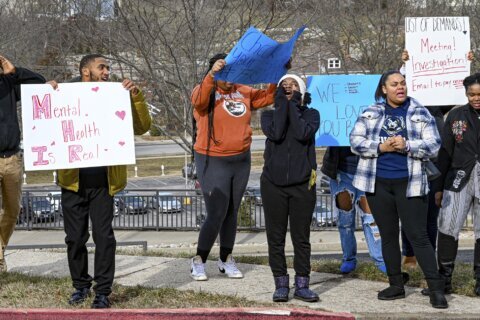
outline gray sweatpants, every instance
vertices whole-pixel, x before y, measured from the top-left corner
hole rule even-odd
[[[442,207],[439,213],[439,232],[452,236],[458,241],[459,234],[464,224],[469,212],[473,212],[473,220],[475,236],[475,239],[480,239],[480,164],[477,162],[471,174],[468,182],[460,192],[455,192],[447,190],[444,190],[443,194]]]
[[[236,235],[237,221],[237,214],[248,182],[251,165],[251,156],[250,151],[246,152],[235,156],[216,157],[210,156],[208,160],[208,165],[205,169],[207,159],[206,155],[195,153],[195,161],[197,172],[205,202],[207,214],[206,219],[201,228],[198,241],[198,249],[206,251],[210,251],[218,234],[220,237],[220,247],[233,249]]]

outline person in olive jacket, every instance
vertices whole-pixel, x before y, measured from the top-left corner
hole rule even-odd
[[[295,288],[294,298],[309,302],[315,302],[319,300],[318,294],[309,289],[310,259],[311,250],[310,241],[310,226],[316,201],[316,160],[314,136],[319,127],[320,116],[318,111],[307,107],[310,102],[310,95],[306,91],[305,84],[302,79],[295,75],[288,74],[280,79],[275,98],[274,110],[262,112],[261,123],[262,129],[267,138],[264,156],[265,163],[261,177],[261,192],[265,215],[266,229],[269,251],[269,263],[274,276],[274,280],[276,289],[273,295],[273,302],[288,302],[289,288],[289,277],[287,271],[284,248],[287,229],[289,221],[294,251]]]
[[[68,262],[71,276],[75,290],[68,302],[72,305],[81,304],[89,295],[93,280],[97,284],[94,286],[95,296],[91,308],[110,308],[110,302],[108,298],[112,290],[115,268],[115,258],[116,242],[112,226],[114,201],[114,195],[125,188],[127,184],[127,169],[125,165],[107,166],[58,170],[58,184],[61,188],[62,196],[62,206],[66,238]],[[130,92],[134,134],[139,135],[148,131],[151,124],[151,118],[142,92],[129,78],[122,81],[123,87]],[[107,59],[99,54],[91,54],[83,57],[80,62],[79,70],[82,82],[105,82],[109,80],[110,68]],[[92,235],[96,246],[95,257],[94,277],[92,278],[88,272],[88,253],[85,245],[89,237],[89,217],[92,223]]]

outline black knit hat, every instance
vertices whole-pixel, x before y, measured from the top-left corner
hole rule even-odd
[[[209,64],[209,70],[211,69],[217,60],[224,59],[226,58],[227,54],[223,53],[216,53],[211,59],[210,57]]]

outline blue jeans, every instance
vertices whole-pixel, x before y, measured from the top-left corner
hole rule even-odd
[[[334,204],[333,206],[334,214],[338,216],[337,224],[339,231],[343,254],[343,262],[352,261],[356,262],[357,246],[355,235],[355,223],[356,211],[360,214],[364,233],[370,255],[377,266],[384,264],[382,253],[382,249],[381,240],[378,228],[371,213],[365,213],[361,208],[359,204],[361,197],[365,197],[364,192],[357,189],[352,185],[353,175],[340,171],[337,173],[337,180],[330,179],[330,188]],[[348,191],[352,200],[352,208],[349,212],[339,209],[336,199],[337,195],[344,191]]]

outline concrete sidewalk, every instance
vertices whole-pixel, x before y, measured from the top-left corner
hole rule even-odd
[[[385,287],[386,283],[360,280],[338,275],[313,272],[311,276],[311,288],[320,295],[320,302],[311,304],[293,300],[285,304],[279,304],[277,308],[310,308],[335,312],[350,312],[360,318],[393,319],[405,318],[410,319],[427,318],[431,319],[446,318],[480,318],[480,299],[456,295],[447,296],[451,307],[446,310],[433,309],[430,305],[427,297],[421,296],[419,288],[407,288],[407,298],[394,301],[377,301],[377,292]],[[270,268],[266,266],[239,264],[239,268],[244,272],[246,278],[238,280],[227,279],[219,273],[215,262],[207,261],[207,272],[210,278],[207,282],[194,282],[189,276],[190,263],[188,259],[117,255],[115,281],[125,286],[172,287],[181,290],[191,290],[238,296],[262,302],[270,302],[274,286]],[[17,250],[7,249],[6,258],[10,271],[28,274],[59,277],[69,276],[66,253],[40,250]],[[116,231],[117,241],[147,241],[149,248],[161,248],[165,251],[194,253],[198,236],[198,232],[178,232]],[[65,236],[63,231],[15,231],[10,246],[32,244],[62,244]],[[265,233],[238,233],[234,254],[265,254],[267,249]],[[312,252],[341,251],[337,231],[312,232]],[[460,244],[473,248],[473,233],[463,232]],[[359,249],[365,248],[363,233],[357,233]],[[291,252],[291,244],[288,235],[287,252]],[[93,270],[93,256],[90,256],[90,270]],[[289,269],[289,274],[293,276],[295,271]],[[218,248],[214,248],[211,252],[217,252]]]
[[[407,287],[407,299],[391,301],[379,301],[376,296],[378,291],[386,287],[385,283],[354,279],[337,275],[313,272],[311,276],[311,288],[320,295],[320,303],[307,303],[293,299],[287,303],[278,305],[279,308],[308,308],[333,312],[347,312],[352,313],[359,318],[396,318],[418,319],[423,318],[480,318],[480,299],[456,295],[447,296],[451,307],[445,310],[434,309],[430,306],[428,298],[420,295],[420,289]],[[270,269],[266,266],[239,264],[239,268],[245,273],[244,279],[229,279],[219,272],[214,261],[208,261],[206,270],[209,277],[209,281],[199,282],[194,281],[189,277],[190,259],[117,255],[115,281],[124,286],[168,287],[184,290],[190,290],[243,297],[260,302],[270,302],[274,286]],[[65,277],[69,276],[66,253],[44,251],[8,250],[6,257],[10,271],[33,275],[60,277]],[[93,270],[93,255],[89,255],[90,270]],[[294,270],[289,270],[289,274],[294,275]]]
[[[115,235],[118,242],[141,241],[147,241],[148,247],[152,249],[161,249],[162,251],[174,253],[185,252],[193,255],[196,251],[196,246],[198,238],[198,232],[194,231],[134,231],[116,230]],[[35,230],[29,231],[17,230],[13,233],[9,246],[36,244],[64,244],[65,234],[63,230]],[[234,251],[234,255],[268,255],[268,248],[266,234],[265,232],[238,232],[236,238]],[[327,231],[312,231],[310,237],[312,252],[314,254],[341,252],[341,246],[338,231],[334,229]],[[473,231],[462,231],[459,241],[459,248],[473,248],[475,240]],[[359,251],[367,251],[367,246],[364,235],[362,231],[356,231],[357,246]],[[286,239],[286,254],[293,254],[293,247],[289,233],[288,233]],[[218,252],[218,248],[214,248],[212,252]],[[91,237],[88,243],[93,243]]]

